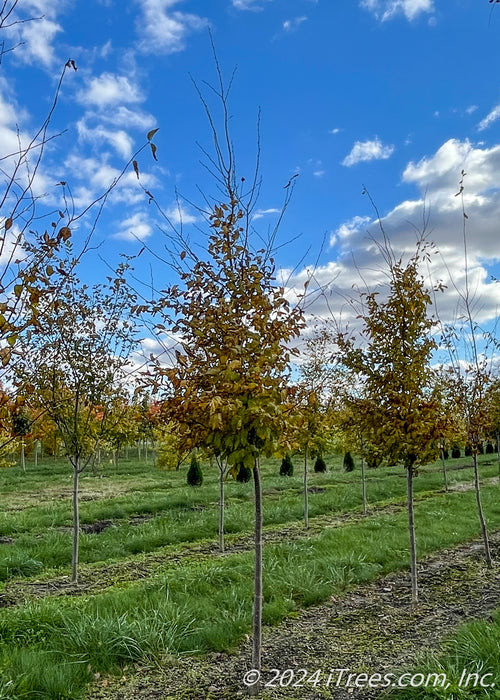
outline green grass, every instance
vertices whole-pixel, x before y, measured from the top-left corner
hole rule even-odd
[[[415,689],[408,688],[401,694],[395,693],[390,696],[403,700],[414,698],[421,700],[466,700],[470,698],[481,698],[491,700],[500,698],[500,609],[498,609],[489,621],[473,621],[462,626],[442,644],[442,653],[422,655],[413,666],[404,670],[410,674],[422,674],[425,679],[432,673],[446,674],[446,682],[437,684],[429,683],[427,688],[422,687]]]
[[[101,594],[62,599],[47,599],[0,611],[0,698],[78,698],[93,673],[115,672],[123,665],[145,660],[160,662],[163,654],[233,649],[251,629],[253,554],[249,552],[210,561],[194,562],[168,570],[148,580],[114,587]],[[328,528],[313,536],[266,546],[264,556],[264,623],[273,624],[299,609],[340,593],[353,585],[406,566],[408,545],[406,512],[374,516],[342,527]],[[479,529],[473,492],[458,492],[448,495],[436,495],[416,505],[416,524],[420,557],[478,535]],[[483,488],[484,507],[491,527],[500,527],[500,506],[497,484]]]
[[[152,464],[122,461],[117,470],[113,466],[96,477],[90,471],[81,478],[81,525],[112,519],[114,525],[99,534],[81,534],[80,561],[86,563],[124,560],[135,554],[151,552],[168,545],[179,545],[217,537],[218,519],[218,472],[204,464],[205,482],[201,488],[187,488],[185,471],[163,472],[156,470]],[[0,537],[13,538],[13,543],[0,545],[0,582],[14,577],[40,575],[55,569],[68,573],[71,556],[71,471],[65,461],[40,463],[36,471],[30,466],[25,474],[18,468],[2,470],[0,476]],[[341,469],[341,457],[328,460],[330,469],[326,474],[309,474],[309,488],[323,490],[309,494],[310,517],[353,512],[361,509],[360,469],[345,474]],[[264,509],[265,525],[273,527],[303,519],[302,477],[296,464],[296,474],[293,478],[279,477],[279,460],[270,460],[263,465]],[[253,484],[240,484],[231,480],[226,483],[226,507],[225,530],[229,535],[251,531],[253,522]],[[403,468],[386,468],[367,471],[367,492],[370,507],[404,499],[406,490]],[[442,475],[437,464],[423,471],[415,481],[415,496],[442,489]],[[449,484],[472,480],[472,469],[449,470]],[[496,458],[482,457],[481,476],[487,478],[497,474]],[[449,460],[448,468],[470,464],[470,460]],[[142,516],[150,519],[138,524],[133,520]]]

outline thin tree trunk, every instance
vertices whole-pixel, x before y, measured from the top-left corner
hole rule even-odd
[[[23,438],[21,441],[21,465],[24,473],[25,471],[26,473],[26,469],[25,450],[25,443]]]
[[[309,526],[309,520],[308,497],[308,483],[307,460],[307,445],[304,454],[304,472],[303,476],[304,488],[304,525],[307,530]]]
[[[361,464],[362,486],[362,509],[363,515],[366,515],[367,511],[366,488],[366,482],[365,463],[364,458],[365,457],[361,456]]]
[[[410,547],[410,560],[411,576],[412,598],[412,606],[415,607],[418,601],[417,559],[414,517],[413,486],[413,465],[407,467],[407,487],[408,509],[408,520]]]
[[[72,498],[73,506],[73,538],[72,561],[72,581],[76,583],[78,579],[79,543],[79,492],[79,462],[76,458],[74,465],[72,462],[73,470],[73,494]]]
[[[444,447],[441,447],[440,452],[442,463],[443,475],[443,479],[446,493],[447,491],[448,493],[448,488],[447,475],[445,459],[444,452]]]
[[[500,445],[499,441],[500,437],[500,433],[498,431],[496,434],[497,460],[498,466],[498,477],[500,483]]]
[[[37,468],[38,464],[38,447],[39,443],[36,439],[34,442],[34,463],[35,469]]]
[[[217,464],[219,468],[219,546],[220,552],[224,552],[225,545],[224,538],[224,511],[225,507],[224,498],[224,473],[225,471],[223,462],[217,460]]]
[[[260,672],[261,666],[261,654],[263,589],[262,572],[262,551],[263,547],[262,536],[263,517],[262,506],[262,489],[260,475],[260,470],[259,457],[256,456],[253,470],[255,505],[255,521],[254,540],[255,556],[254,589],[253,628],[252,663],[252,668]],[[259,684],[257,683],[249,689],[249,694],[254,695],[259,692]]]
[[[477,453],[474,449],[473,454],[474,476],[476,500],[478,512],[482,533],[485,551],[485,556],[488,568],[492,569],[492,561],[490,551],[488,533],[481,502],[479,476],[478,470]]]

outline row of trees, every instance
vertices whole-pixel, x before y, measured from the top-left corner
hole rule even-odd
[[[388,277],[385,285],[361,294],[354,329],[340,329],[332,318],[306,342],[297,380],[291,370],[306,323],[305,304],[322,291],[306,287],[296,300],[278,280],[275,261],[276,231],[261,239],[252,228],[252,214],[259,188],[258,167],[249,185],[237,172],[229,128],[228,93],[216,61],[219,83],[213,90],[222,108],[222,126],[218,130],[206,101],[200,93],[212,129],[213,151],[206,163],[219,189],[215,198],[206,197],[200,211],[208,227],[200,252],[173,226],[168,232],[168,262],[179,278],[152,299],[144,299],[128,284],[129,263],[124,263],[101,285],[89,289],[77,276],[78,263],[88,246],[88,238],[76,254],[71,242],[73,225],[88,209],[76,215],[72,206],[60,209],[46,232],[31,234],[37,203],[32,191],[33,162],[40,164],[57,95],[46,121],[31,142],[6,159],[11,164],[0,206],[2,268],[0,278],[0,355],[1,369],[0,424],[7,442],[16,437],[15,418],[28,409],[41,422],[48,417],[62,438],[73,476],[73,506],[74,512],[72,578],[78,580],[78,479],[105,440],[128,440],[126,413],[136,387],[154,394],[159,404],[156,419],[163,426],[174,464],[194,450],[200,450],[217,464],[220,477],[220,546],[224,546],[224,481],[228,473],[238,473],[242,465],[252,471],[255,500],[255,558],[253,668],[260,669],[262,600],[262,498],[260,458],[299,449],[304,459],[304,519],[308,526],[308,463],[313,454],[324,453],[339,441],[363,456],[362,465],[385,458],[406,468],[413,602],[417,601],[416,543],[413,516],[413,480],[420,466],[433,458],[445,440],[462,438],[472,446],[476,475],[476,491],[487,560],[491,565],[486,526],[482,515],[476,454],[485,430],[494,429],[498,392],[475,345],[467,364],[453,356],[438,377],[431,365],[440,321],[429,313],[440,287],[427,284],[420,271],[433,251],[423,236],[406,261],[394,253],[384,235],[377,246]],[[142,358],[147,371],[141,371],[138,352],[141,318],[146,318],[166,350],[162,356]],[[475,333],[467,289],[462,298],[473,337]],[[116,182],[98,200],[94,229],[103,203]],[[294,187],[291,180],[285,188],[284,212]],[[152,192],[145,192],[149,202],[163,213]],[[441,328],[443,338],[452,349],[452,334]],[[155,157],[151,131],[146,140]],[[63,72],[76,67],[69,60]],[[130,162],[139,178],[136,159]]]

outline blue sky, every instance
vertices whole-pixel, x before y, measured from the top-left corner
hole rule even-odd
[[[106,187],[152,128],[157,128],[158,163],[144,153],[139,160],[143,182],[174,220],[179,216],[174,192],[181,194],[184,229],[196,240],[199,217],[189,201],[202,204],[198,190],[215,195],[215,188],[202,165],[199,145],[210,149],[210,130],[190,75],[201,85],[217,81],[208,33],[210,27],[224,75],[236,72],[230,99],[231,127],[240,176],[251,177],[255,155],[257,112],[261,110],[261,192],[253,223],[265,233],[272,226],[283,201],[285,184],[297,173],[293,197],[280,231],[279,243],[294,242],[280,249],[277,264],[286,269],[318,263],[317,278],[347,294],[361,267],[368,282],[378,280],[379,260],[366,232],[377,232],[372,205],[362,190],[365,185],[381,213],[396,253],[411,247],[426,212],[430,234],[442,253],[434,259],[432,275],[449,285],[440,303],[445,321],[456,315],[457,295],[449,275],[460,290],[463,284],[462,216],[457,192],[462,168],[467,172],[464,191],[468,222],[470,281],[476,298],[475,312],[482,323],[497,317],[500,289],[489,277],[500,270],[500,82],[497,69],[500,40],[500,6],[479,0],[230,0],[18,0],[17,18],[44,17],[1,30],[6,46],[24,42],[4,56],[0,68],[0,154],[15,150],[17,128],[22,141],[32,134],[47,112],[60,72],[70,57],[79,69],[67,72],[52,126],[53,133],[65,130],[48,148],[35,183],[35,194],[44,196],[39,205],[49,210],[59,206],[57,181],[68,181],[78,207],[84,207]],[[80,276],[96,282],[105,266],[96,255],[115,265],[121,252],[132,255],[141,249],[140,239],[160,254],[165,242],[160,221],[130,172],[123,178],[106,205],[92,241],[100,249],[86,254]],[[139,260],[138,276],[148,280],[152,270],[157,286],[168,283],[168,269],[146,253]],[[298,286],[307,273],[299,269],[291,281]],[[74,238],[82,237],[90,222],[82,222]],[[341,306],[342,297],[332,293],[330,306]],[[319,301],[314,312],[326,312]]]

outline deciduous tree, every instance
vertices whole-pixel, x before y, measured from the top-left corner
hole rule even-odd
[[[76,582],[78,575],[79,511],[79,477],[92,461],[96,447],[120,418],[113,409],[119,396],[123,402],[130,391],[126,384],[128,357],[134,342],[132,322],[129,317],[132,302],[121,269],[115,278],[108,278],[108,284],[90,289],[80,283],[74,274],[65,279],[57,300],[49,300],[39,311],[39,322],[30,335],[28,347],[16,367],[19,386],[25,393],[28,387],[34,404],[41,404],[56,426],[64,442],[65,451],[73,472],[73,533],[72,580]]]
[[[428,315],[432,303],[431,294],[420,272],[421,263],[427,260],[430,254],[429,245],[423,238],[418,241],[416,249],[407,262],[395,256],[386,238],[378,247],[387,263],[388,281],[387,288],[364,293],[364,305],[360,315],[361,329],[356,335],[340,334],[337,339],[345,366],[357,373],[363,382],[366,401],[362,421],[370,431],[372,442],[405,466],[407,475],[408,517],[412,587],[412,600],[415,605],[418,598],[416,549],[413,504],[413,480],[418,471],[418,466],[434,459],[436,444],[440,431],[437,400],[433,393],[433,375],[429,362],[436,344],[432,336],[435,320]]]

